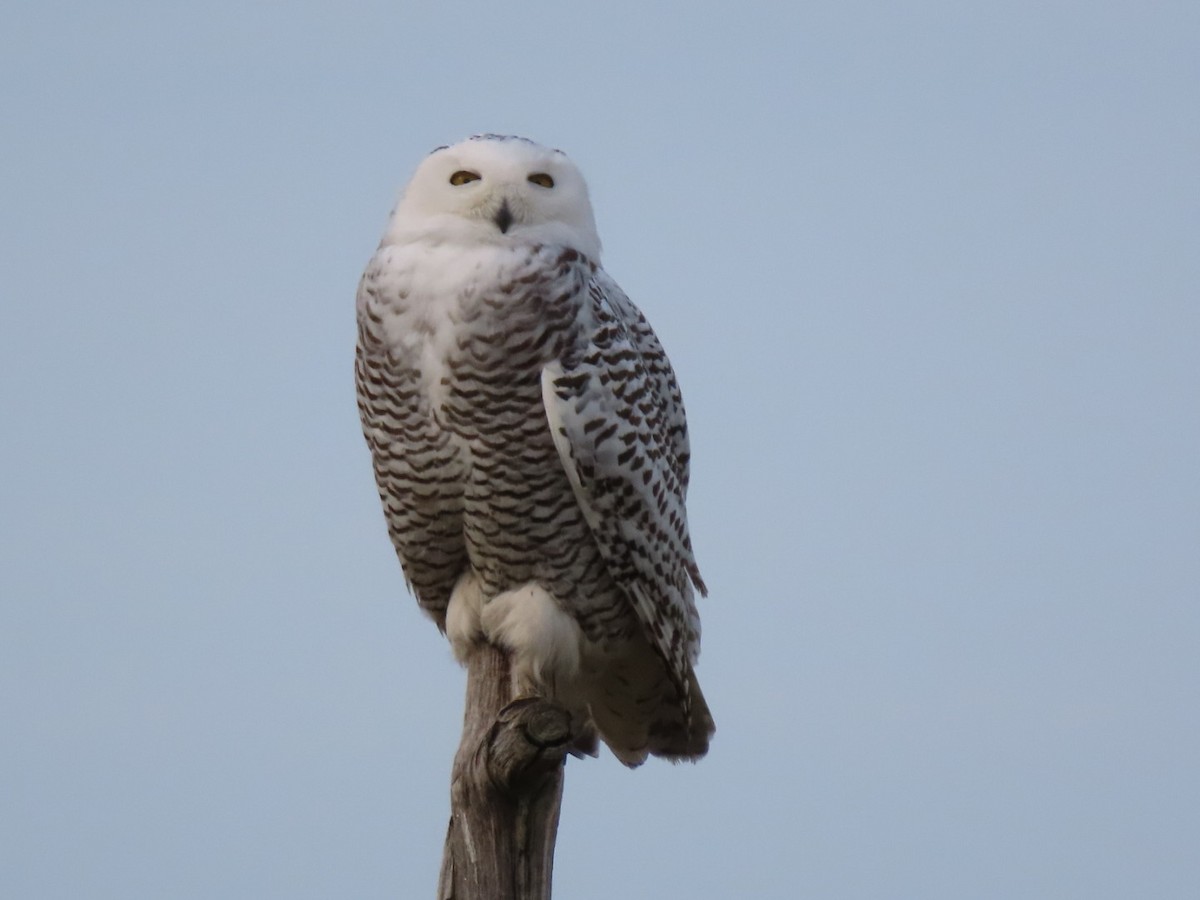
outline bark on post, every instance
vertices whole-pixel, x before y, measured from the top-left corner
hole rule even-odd
[[[480,644],[469,659],[463,736],[452,769],[451,812],[438,889],[438,900],[550,900],[553,857],[563,783],[564,758],[573,740],[568,711],[539,698],[512,699],[508,659],[503,651],[489,644]]]

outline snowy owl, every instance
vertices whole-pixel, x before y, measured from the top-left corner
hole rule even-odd
[[[677,760],[704,756],[715,726],[695,675],[701,630],[692,590],[706,593],[693,554],[684,508],[689,475],[689,442],[682,400],[673,369],[648,321],[600,265],[600,243],[584,178],[565,154],[523,138],[486,134],[434,150],[417,168],[357,289],[357,399],[387,525],[410,589],[464,662],[481,641],[508,651],[518,693],[544,695],[570,710],[629,767],[651,755]]]

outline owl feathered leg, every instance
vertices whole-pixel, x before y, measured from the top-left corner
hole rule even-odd
[[[596,732],[580,689],[582,633],[575,619],[563,611],[544,588],[529,583],[486,600],[478,579],[472,571],[461,576],[452,593],[447,612],[447,634],[457,659],[464,665],[480,640],[508,650],[511,662],[512,694],[514,698],[543,697],[565,708],[571,715],[575,739],[572,751],[575,755],[597,755]]]
[[[707,751],[709,738],[715,727],[694,673],[689,673],[689,715],[685,718],[678,686],[669,676],[663,662],[644,637],[636,634],[606,648],[587,642],[575,618],[563,611],[546,590],[533,583],[485,599],[481,585],[473,572],[460,577],[449,602],[446,630],[457,658],[465,665],[472,651],[482,640],[508,651],[511,661],[512,693],[515,698],[544,697],[564,707],[572,715],[576,755],[597,753],[597,731],[620,761],[633,768],[652,754],[674,760],[697,759]]]

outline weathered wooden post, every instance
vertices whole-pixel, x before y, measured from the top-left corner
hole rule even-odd
[[[554,846],[563,787],[564,759],[573,741],[570,715],[564,709],[540,698],[513,699],[508,659],[503,649],[481,642],[469,658],[463,734],[452,769],[450,818],[438,888],[438,900],[550,900]]]

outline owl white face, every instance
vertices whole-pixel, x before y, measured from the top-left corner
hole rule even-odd
[[[423,242],[516,246],[530,244],[563,244],[599,262],[600,246],[586,184],[578,169],[565,154],[519,137],[479,136],[434,151],[419,165],[394,212],[384,244]]]

